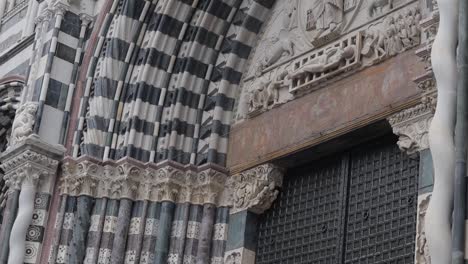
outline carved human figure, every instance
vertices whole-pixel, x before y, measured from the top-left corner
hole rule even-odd
[[[451,226],[453,199],[455,156],[454,143],[454,132],[456,116],[456,99],[457,73],[456,52],[458,40],[458,32],[459,0],[438,0],[440,19],[439,29],[432,48],[432,65],[437,85],[438,92],[437,107],[429,131],[429,143],[433,159],[434,175],[434,187],[426,218],[426,232],[432,263],[436,264],[451,263],[451,249],[452,245]]]
[[[318,30],[319,35],[323,35],[327,32],[334,32],[343,21],[343,0],[316,0],[313,7],[310,11],[307,20],[308,27],[306,28],[309,30]]]
[[[285,78],[289,75],[287,71],[283,71],[279,73],[277,73],[277,74],[274,80],[273,80],[268,84],[266,88],[264,102],[263,100],[264,106],[263,104],[264,109],[267,109],[271,104],[276,105],[279,101],[279,93],[280,89],[281,89],[288,86],[287,78]]]
[[[386,54],[385,47],[385,42],[384,40],[385,38],[381,32],[377,30],[369,29],[365,34],[365,38],[363,46],[361,52],[364,56],[369,58],[373,56],[375,61],[383,58]]]
[[[290,79],[298,78],[308,73],[321,73],[326,71],[337,67],[341,64],[343,60],[351,59],[355,56],[356,46],[352,45],[344,48],[338,47],[333,47],[325,51],[324,54],[313,59],[304,64],[304,65],[295,71],[289,74]]]
[[[387,21],[387,25],[385,43],[385,51],[386,49],[388,55],[393,56],[397,54],[403,50],[403,45],[400,37],[398,33],[399,31],[397,25],[395,24],[395,20],[393,17],[389,17]]]

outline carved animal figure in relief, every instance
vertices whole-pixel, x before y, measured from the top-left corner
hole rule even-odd
[[[334,69],[340,66],[343,61],[351,59],[355,56],[356,46],[352,45],[344,48],[338,47],[334,47],[326,50],[323,55],[317,57],[311,60],[306,63],[301,67],[295,71],[288,75],[291,80],[292,79],[299,78],[308,73],[322,73],[328,70]]]
[[[267,51],[266,55],[260,63],[259,70],[260,72],[266,68],[278,62],[280,58],[286,54],[288,56],[294,56],[294,46],[290,32],[293,26],[293,19],[295,19],[296,8],[290,3],[288,7],[282,15],[281,26],[280,30],[277,35],[271,38],[270,40],[272,44],[271,48]]]
[[[377,10],[379,13],[383,13],[383,8],[387,6],[390,8],[388,9],[393,9],[393,4],[394,0],[372,0],[369,6],[368,13],[369,11],[369,16],[372,17],[377,14]]]
[[[33,127],[35,120],[35,116],[37,109],[37,104],[33,103],[25,103],[17,110],[16,115],[12,127],[12,131],[10,141],[10,147],[16,145],[27,138],[27,137],[33,133]]]

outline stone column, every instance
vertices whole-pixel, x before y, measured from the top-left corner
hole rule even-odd
[[[230,196],[232,207],[230,214],[226,252],[224,258],[224,263],[229,264],[254,264],[255,260],[257,228],[258,216],[271,207],[279,192],[276,188],[282,185],[283,170],[271,164],[265,164],[230,177],[227,186],[232,192]]]
[[[35,135],[31,135],[27,137],[21,137],[22,133],[27,133],[31,128],[31,123],[19,123],[29,116],[23,111],[19,111],[13,124],[12,138],[10,147],[0,157],[1,167],[5,173],[6,182],[10,189],[19,191],[18,212],[11,229],[9,244],[10,248],[8,258],[8,264],[18,264],[26,262],[33,263],[40,259],[41,246],[42,242],[40,239],[44,234],[41,233],[47,222],[47,215],[46,196],[52,194],[58,163],[65,151],[63,147],[50,145],[43,142]],[[32,215],[36,215],[43,220],[40,221]]]

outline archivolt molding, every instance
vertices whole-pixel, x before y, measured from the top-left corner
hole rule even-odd
[[[174,162],[167,161],[159,164],[149,163],[143,163],[130,158],[125,158],[118,161],[108,161],[104,162],[85,156],[77,159],[67,157],[62,164],[61,193],[73,196],[85,195],[97,198],[121,199],[123,198],[138,201],[145,200],[154,202],[167,201],[180,203],[205,204],[209,203],[219,206],[233,207],[233,212],[248,210],[257,213],[261,213],[269,208],[278,195],[277,187],[282,185],[283,170],[271,164],[262,165],[248,171],[228,177],[227,171],[221,167],[211,164],[198,167],[188,165],[184,166]]]

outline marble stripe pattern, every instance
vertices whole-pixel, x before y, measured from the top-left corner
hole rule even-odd
[[[92,53],[92,58],[86,69],[87,75],[77,93],[81,94],[79,111],[70,113],[77,118],[78,125],[73,137],[73,158],[90,156],[101,162],[100,166],[110,166],[123,158],[135,159],[151,166],[172,161],[184,166],[196,167],[208,163],[224,167],[230,124],[243,66],[255,42],[244,35],[257,35],[274,1],[262,0],[253,1],[233,0],[115,0],[99,31],[97,43],[87,51]],[[198,196],[184,200],[170,198],[174,194],[159,192],[166,189],[155,186],[157,198],[133,198],[155,194],[143,189],[133,190],[131,172],[122,186],[127,189],[114,191],[104,182],[99,182],[100,190],[80,194],[94,197],[86,244],[85,263],[101,264],[114,263],[221,263],[226,245],[229,209],[215,206],[209,200],[210,185],[197,185],[196,190],[180,188],[177,195]],[[76,209],[66,211],[58,256],[62,250],[65,262],[68,256],[71,238],[65,238],[67,219],[78,217]],[[119,173],[104,176],[113,184]],[[143,184],[145,172],[139,170],[137,177]],[[76,201],[71,189],[67,201]],[[171,186],[169,181],[155,184]]]
[[[81,102],[80,120],[74,139],[74,155],[90,155],[103,160],[130,157],[146,162],[174,161],[184,164],[200,165],[209,162],[224,165],[230,122],[243,66],[255,42],[249,38],[248,43],[244,43],[243,34],[254,35],[258,33],[273,1],[209,0],[200,1],[180,0],[171,1],[121,0],[116,2],[114,10],[110,12],[98,44],[95,48],[93,61],[88,71],[85,94]],[[237,58],[233,63],[227,64],[229,58]]]

